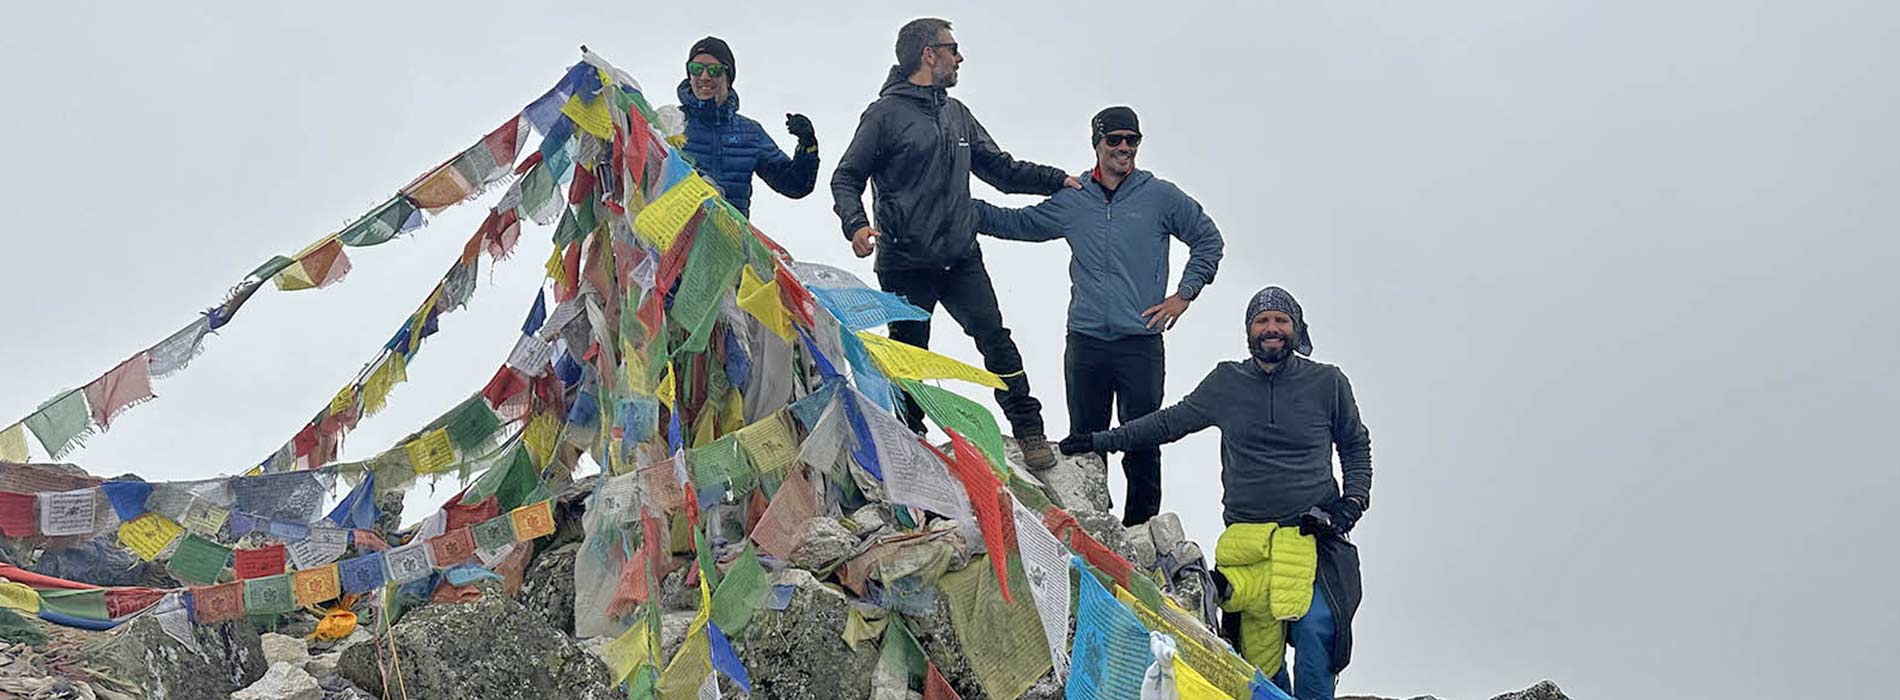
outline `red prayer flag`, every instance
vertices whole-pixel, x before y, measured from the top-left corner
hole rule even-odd
[[[105,601],[108,616],[115,619],[141,611],[158,602],[167,593],[163,589],[119,587],[108,589],[105,594]]]
[[[514,160],[518,154],[520,143],[519,113],[483,138],[484,145],[488,148],[495,163],[504,168],[508,167]]]
[[[529,385],[527,380],[515,369],[503,364],[482,391],[482,395],[492,409],[498,411],[507,400],[527,390]]]
[[[22,538],[31,537],[37,534],[36,494],[27,494],[7,492],[0,492],[0,534],[10,538]]]
[[[236,581],[217,585],[190,588],[193,616],[199,624],[208,624],[241,618],[244,614],[243,591],[243,582]]]
[[[949,465],[950,470],[964,486],[973,508],[978,525],[1005,602],[1014,603],[1008,585],[1007,565],[1008,545],[1003,519],[1004,510],[1000,509],[996,494],[1002,487],[981,452],[955,431],[945,428],[952,441],[954,458],[946,457],[933,446],[926,445]]]
[[[432,553],[437,568],[447,569],[467,561],[476,552],[476,542],[470,529],[464,527],[451,530],[429,540]]]
[[[461,529],[499,516],[499,504],[496,496],[491,496],[473,505],[465,505],[461,503],[461,496],[458,495],[442,507],[445,514],[445,531]]]
[[[923,700],[961,700],[960,697],[943,676],[934,662],[928,662],[926,681],[923,694]]]
[[[274,544],[257,548],[235,550],[233,567],[239,579],[251,579],[281,574],[285,572],[286,549],[284,544]]]
[[[1050,505],[1043,514],[1045,524],[1054,535],[1087,561],[1091,565],[1107,574],[1125,588],[1129,587],[1134,567],[1130,562],[1114,551],[1108,548],[1082,528],[1072,515],[1056,506]]]

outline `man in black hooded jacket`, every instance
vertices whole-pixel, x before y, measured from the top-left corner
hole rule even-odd
[[[1008,388],[995,395],[1022,446],[1025,462],[1037,470],[1055,465],[1055,453],[1046,440],[1040,403],[1031,395],[1019,351],[1004,326],[993,287],[976,240],[976,215],[970,195],[969,176],[973,174],[1005,193],[1046,195],[1080,183],[1057,168],[1017,160],[999,148],[963,103],[947,96],[946,89],[955,85],[962,56],[946,20],[929,18],[914,20],[900,29],[896,44],[898,64],[891,69],[878,97],[864,112],[855,135],[836,168],[831,183],[835,210],[859,258],[877,253],[875,268],[881,287],[929,313],[940,303],[974,341],[988,370],[1002,376]],[[927,348],[931,329],[928,320],[891,322],[891,339]],[[876,227],[867,216],[861,199],[868,180],[872,186]],[[922,432],[922,411],[907,400],[906,418],[913,429]]]

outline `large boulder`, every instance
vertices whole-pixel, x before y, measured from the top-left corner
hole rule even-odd
[[[518,598],[525,606],[554,628],[570,635],[575,631],[574,606],[576,597],[575,584],[575,559],[580,547],[579,543],[570,543],[550,550],[538,556],[530,566]]]
[[[201,698],[222,698],[255,682],[266,673],[267,666],[259,635],[248,622],[236,621],[205,625],[187,624],[196,649],[169,636],[156,617],[148,615],[129,622],[113,633],[105,636],[87,654],[93,663],[107,668],[113,677],[124,679],[137,686],[148,700],[179,700]]]
[[[252,685],[229,696],[230,700],[324,700],[325,690],[314,677],[295,664],[281,661],[273,664],[265,675]]]
[[[482,698],[486,700],[539,700],[543,698],[602,700],[618,697],[606,666],[570,637],[501,592],[498,585],[484,581],[480,599],[465,603],[430,605],[408,613],[389,630],[401,678],[390,680],[393,688],[399,683],[411,698]],[[361,688],[376,692],[385,687],[375,645],[359,644],[345,648],[338,662],[338,673]]]
[[[841,636],[849,614],[849,601],[843,593],[804,575],[796,582],[788,605],[782,611],[764,607],[757,611],[740,639],[735,639],[736,651],[748,670],[753,697],[786,700],[866,700],[870,697],[872,675],[879,655],[876,643],[861,644],[853,651]]]
[[[1042,486],[1042,491],[1057,505],[1072,512],[1078,509],[1106,512],[1111,510],[1112,500],[1108,487],[1107,466],[1103,456],[1094,453],[1072,456],[1058,454],[1058,464],[1046,470],[1030,471],[1023,464],[1019,446],[1013,438],[1005,437],[1006,457],[1017,476],[1027,476]]]

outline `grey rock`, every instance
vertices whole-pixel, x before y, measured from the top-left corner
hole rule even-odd
[[[1134,546],[1120,520],[1107,512],[1082,508],[1067,510],[1077,521],[1081,528],[1104,545],[1132,561],[1137,557]]]
[[[820,570],[850,555],[858,543],[857,537],[847,530],[834,518],[818,516],[807,520],[801,528],[795,547],[789,556],[789,563],[795,567],[810,570]]]
[[[879,652],[875,644],[863,644],[854,652],[841,637],[850,608],[845,595],[808,578],[798,580],[789,605],[783,610],[759,609],[734,646],[748,672],[752,686],[752,697],[780,700],[868,700],[871,690],[871,680]]]
[[[863,536],[892,525],[886,515],[887,506],[880,504],[870,504],[862,507],[850,514],[849,519],[858,526],[858,535]]]
[[[312,675],[319,678],[330,675],[335,675],[338,662],[341,656],[341,652],[330,652],[328,653],[311,656],[304,665],[304,669]]]
[[[1491,700],[1568,700],[1568,698],[1558,686],[1549,680],[1545,680],[1525,690],[1498,695]]]
[[[1180,547],[1188,543],[1183,526],[1177,514],[1170,512],[1156,515],[1146,525],[1153,546],[1157,553],[1174,553]]]
[[[143,561],[109,537],[101,536],[62,548],[48,548],[28,569],[36,573],[104,586],[139,586],[159,588],[176,588],[181,585],[160,565]]]
[[[660,628],[660,639],[662,655],[670,659],[683,643],[696,616],[696,611],[676,611],[662,614]]]
[[[939,595],[929,613],[921,615],[904,615],[903,619],[908,629],[940,672],[963,699],[970,700],[988,698],[962,650],[962,646],[957,637],[952,615],[946,598]]]
[[[1057,465],[1046,470],[1030,471],[1023,465],[1020,449],[1013,438],[1005,437],[1006,457],[1016,475],[1029,477],[1042,485],[1044,493],[1057,505],[1066,510],[1086,509],[1104,512],[1111,510],[1112,500],[1108,487],[1107,464],[1101,455],[1093,453],[1075,456],[1059,455]]]
[[[570,543],[547,551],[534,560],[527,572],[518,598],[522,604],[554,628],[570,635],[575,631],[575,560],[580,544]]]
[[[128,623],[112,634],[106,636],[90,654],[93,663],[107,668],[114,677],[127,680],[151,700],[181,700],[189,698],[220,698],[254,683],[266,673],[267,666],[258,633],[248,622],[238,621],[191,626],[197,649],[187,647],[165,633],[154,616],[144,616]]]
[[[662,611],[697,611],[699,600],[698,587],[686,585],[686,579],[689,573],[696,564],[689,562],[684,566],[680,566],[666,576],[661,582],[659,599]]]
[[[498,584],[483,582],[483,597],[472,602],[430,605],[407,613],[388,632],[400,663],[400,679],[391,679],[391,685],[401,684],[411,698],[483,698],[487,700],[538,700],[542,698],[601,700],[617,697],[606,666],[569,637],[512,599],[501,594]],[[374,644],[357,644],[344,649],[337,665],[341,676],[362,688],[377,692],[385,686]]]
[[[1134,557],[1131,561],[1142,569],[1152,568],[1156,562],[1157,552],[1156,544],[1152,538],[1149,528],[1145,525],[1138,525],[1127,529],[1127,534]]]
[[[281,662],[299,666],[308,661],[309,656],[305,641],[297,638],[275,633],[265,633],[259,638],[266,662],[273,666]]]
[[[262,678],[244,689],[231,694],[229,700],[323,700],[325,692],[316,679],[296,665],[286,662],[278,662],[273,664]]]

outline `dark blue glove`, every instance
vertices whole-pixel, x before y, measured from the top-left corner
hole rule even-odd
[[[1345,534],[1351,531],[1358,521],[1363,515],[1365,508],[1356,498],[1348,497],[1341,497],[1336,499],[1325,508],[1331,519],[1333,528],[1340,534]]]
[[[1082,433],[1080,434],[1073,434],[1061,440],[1058,445],[1059,450],[1065,455],[1073,456],[1088,453],[1097,452],[1096,443],[1093,433]]]

